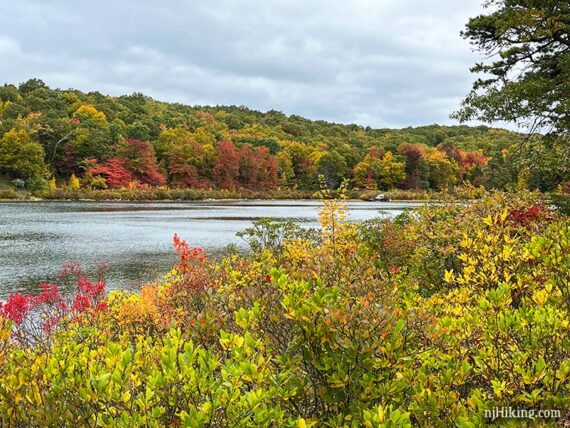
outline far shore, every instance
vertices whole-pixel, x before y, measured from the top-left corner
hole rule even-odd
[[[144,188],[134,189],[123,188],[119,189],[94,190],[90,189],[58,189],[31,193],[24,191],[0,189],[0,202],[130,202],[153,203],[237,201],[266,200],[276,201],[283,200],[300,201],[321,199],[317,192],[311,191],[290,190],[259,192],[240,190],[233,191],[225,190],[182,188]],[[484,192],[481,188],[469,189],[458,188],[451,192],[442,192],[406,190],[390,190],[386,191],[372,190],[349,190],[346,194],[347,200],[354,201],[413,203],[436,202],[459,200],[471,200],[480,198]],[[386,197],[385,201],[375,199],[378,194]]]

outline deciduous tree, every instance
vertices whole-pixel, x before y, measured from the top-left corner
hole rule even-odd
[[[318,174],[324,176],[327,186],[334,189],[338,188],[347,174],[348,168],[345,160],[337,151],[329,151],[319,156],[315,164],[316,168]]]
[[[154,148],[148,142],[132,139],[125,139],[118,144],[116,150],[116,156],[124,160],[127,167],[140,182],[144,184],[157,185],[163,185],[167,182],[164,176],[158,169]]]
[[[93,176],[104,176],[107,185],[114,188],[128,187],[135,179],[135,178],[131,171],[127,168],[125,160],[117,157],[111,157],[101,165],[97,165],[88,169],[87,173]]]
[[[13,177],[25,179],[37,179],[42,178],[46,171],[46,167],[44,161],[44,149],[40,144],[34,141],[26,130],[22,129],[20,130],[12,129],[4,134],[0,142],[0,171]]]
[[[238,181],[240,157],[238,152],[233,143],[226,141],[220,141],[217,146],[217,152],[216,161],[213,170],[213,174],[216,184],[223,189],[236,189],[238,186]]]

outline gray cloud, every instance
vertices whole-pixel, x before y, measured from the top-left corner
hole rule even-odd
[[[480,0],[350,0],[173,0],[167,1],[135,0],[85,2],[34,0],[3,0],[0,6],[0,80],[15,83],[39,76],[51,86],[101,92],[116,95],[138,91],[162,100],[196,104],[235,104],[263,110],[275,109],[312,118],[380,127],[397,127],[435,123],[453,123],[448,117],[469,89],[473,79],[467,68],[479,59],[459,34],[467,19],[481,12]]]

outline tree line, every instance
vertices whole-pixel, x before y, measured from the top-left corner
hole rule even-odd
[[[457,185],[468,184],[490,188],[504,188],[525,178],[530,187],[545,191],[554,190],[568,174],[551,167],[561,154],[542,151],[539,163],[530,165],[520,160],[518,153],[524,136],[513,132],[481,126],[428,126],[395,130],[314,121],[272,110],[264,113],[238,106],[218,107],[191,106],[156,101],[139,93],[118,97],[107,96],[96,92],[52,89],[39,79],[32,79],[18,85],[6,84],[0,87],[0,174],[31,190],[60,185],[96,189],[150,186],[161,186],[208,189],[245,189],[257,191],[283,189],[316,190],[319,186],[319,177],[323,176],[328,186],[334,188],[347,178],[355,188],[385,190],[395,188],[445,191]]]

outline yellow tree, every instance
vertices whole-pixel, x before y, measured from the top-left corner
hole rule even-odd
[[[76,174],[72,174],[69,180],[69,188],[73,190],[76,190],[80,189],[81,186],[79,180],[75,175]]]
[[[393,156],[392,152],[388,151],[381,158],[374,152],[366,156],[363,161],[356,165],[353,172],[355,185],[363,188],[374,189],[378,188],[383,189],[391,189],[399,186],[405,181],[406,177],[405,170],[406,166],[405,162],[397,159]]]
[[[31,138],[30,134],[24,129],[17,130],[13,129],[4,134],[0,142],[0,172],[16,178],[29,179],[35,179],[42,178],[46,171],[46,167],[44,161],[44,150],[42,146]]]

